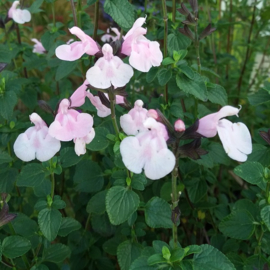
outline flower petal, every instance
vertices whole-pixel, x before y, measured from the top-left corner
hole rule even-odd
[[[65,44],[57,47],[55,51],[56,57],[62,60],[69,61],[74,61],[82,57],[85,52],[85,46],[81,43],[83,42],[76,41],[78,42],[73,42],[73,43],[69,45]]]

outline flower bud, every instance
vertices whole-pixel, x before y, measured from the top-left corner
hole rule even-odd
[[[179,119],[175,122],[174,127],[175,131],[180,132],[186,131],[185,130],[185,126],[184,122],[180,119]]]
[[[148,110],[147,116],[150,117],[154,118],[156,121],[159,117],[157,111],[153,109],[149,109],[151,110]]]

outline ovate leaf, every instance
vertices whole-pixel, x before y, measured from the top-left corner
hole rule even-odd
[[[140,199],[139,201],[139,196],[133,191],[127,188],[119,186],[115,186],[110,189],[107,194],[106,199],[106,209],[108,213],[111,224],[118,225],[126,221],[132,213],[136,211],[139,205]]]
[[[26,252],[30,250],[31,246],[31,244],[29,240],[23,237],[19,236],[15,235],[17,236],[10,236],[5,238],[2,243],[2,251],[3,255],[11,259],[24,255]]]

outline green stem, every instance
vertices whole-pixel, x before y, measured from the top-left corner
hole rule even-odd
[[[77,3],[77,19],[78,27],[81,28],[81,11],[82,9],[81,0],[78,0]]]
[[[198,69],[198,73],[201,74],[201,63],[200,59],[199,44],[198,29],[198,18],[195,18],[196,22],[195,29],[195,39],[194,44],[196,52],[197,61]]]
[[[54,197],[55,183],[54,173],[52,171],[52,158],[50,161],[50,165],[51,169],[50,167],[51,171],[51,195],[52,201]]]
[[[119,134],[119,130],[116,119],[115,110],[115,95],[112,89],[109,92],[109,96],[111,111],[111,117],[114,129],[117,136],[118,138]]]
[[[266,203],[269,204],[270,204],[269,198],[270,186],[270,182],[268,182],[266,188]]]
[[[77,18],[76,13],[74,2],[73,0],[70,0],[72,10],[74,23],[75,26],[78,26]]]
[[[163,47],[164,45],[163,54],[163,58],[166,58],[167,54],[167,45],[168,27],[168,20],[167,13],[166,0],[162,0],[163,17],[164,25],[164,38],[163,43],[164,41]],[[167,83],[164,88],[164,94],[165,102],[168,103],[168,88]]]
[[[176,0],[172,0],[172,19],[173,23],[175,23],[176,17]]]
[[[89,213],[85,226],[85,232],[84,233],[87,231],[91,217],[91,214]]]
[[[98,25],[99,17],[99,0],[97,0],[97,2],[95,4],[95,15],[94,30],[93,39],[96,40],[97,36]]]
[[[55,3],[53,0],[52,5],[52,9],[53,23],[54,28],[56,24],[54,23],[56,22],[55,19]]]
[[[261,252],[261,243],[264,233],[263,228],[261,228],[262,230],[258,240],[258,245],[255,249],[255,250],[254,254],[260,254]]]
[[[178,206],[178,199],[177,184],[178,166],[177,167],[178,162],[177,161],[174,169],[172,173],[172,211],[174,214],[175,215],[174,211]],[[173,236],[174,248],[177,248],[178,246],[178,239],[177,226],[177,222],[173,222],[173,226],[172,230]]]
[[[149,1],[145,0],[144,4],[145,14],[147,14],[147,6],[148,2]]]

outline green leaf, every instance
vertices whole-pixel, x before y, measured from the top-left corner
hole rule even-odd
[[[108,213],[111,224],[118,225],[126,221],[132,213],[136,211],[139,205],[140,201],[139,197],[135,192],[124,187],[119,186],[115,186],[110,189],[107,194],[106,199],[106,209]]]
[[[117,255],[117,248],[120,244],[126,240],[126,237],[125,237],[121,235],[119,236],[115,236],[112,238],[106,241],[102,246],[104,251],[109,254],[115,256]]]
[[[191,254],[201,253],[202,251],[202,250],[201,246],[195,245],[189,245],[191,246],[187,246],[184,250],[185,250],[185,256],[187,256]]]
[[[80,156],[76,155],[75,150],[74,152],[74,147],[64,147],[66,148],[62,148],[60,152],[60,158],[61,166],[64,168],[70,167],[78,163],[82,158],[82,156]]]
[[[147,262],[149,258],[142,256],[138,258],[132,263],[132,264],[129,270],[155,270],[157,269],[156,266],[149,266]]]
[[[166,85],[171,78],[172,76],[172,70],[170,69],[164,68],[160,70],[157,75],[158,77],[159,84],[162,86]]]
[[[171,253],[168,247],[164,246],[162,248],[162,254],[163,258],[167,259],[165,260],[170,260],[171,254]]]
[[[118,25],[122,28],[128,29],[132,27],[135,19],[134,16],[134,12],[133,7],[128,1],[124,0],[106,0],[104,4],[104,11],[109,14]]]
[[[11,222],[15,232],[20,235],[25,237],[29,237],[35,234],[36,234],[37,230],[38,230],[38,226],[36,222],[36,221],[33,220],[29,218],[29,217],[22,213],[18,213],[16,218]]]
[[[258,185],[260,188],[265,189],[264,176],[264,167],[258,162],[245,162],[245,163],[238,166],[234,169],[234,173],[238,176],[242,178],[249,183],[254,185]]]
[[[12,161],[12,159],[9,154],[0,150],[0,164],[2,164],[7,163]]]
[[[4,239],[2,243],[2,254],[8,258],[12,259],[23,255],[31,249],[31,244],[29,240],[23,237],[19,236],[9,236]]]
[[[117,257],[121,270],[129,270],[131,265],[133,261],[139,257],[141,252],[142,248],[138,243],[132,243],[131,241],[127,240],[119,245],[117,249]]]
[[[43,3],[44,0],[35,0],[30,7],[29,10],[31,14],[38,13],[42,11],[42,9],[40,9],[40,7]]]
[[[81,224],[76,220],[70,217],[63,217],[62,220],[60,228],[58,232],[58,235],[64,237],[71,233],[72,232],[80,229],[81,228]]]
[[[55,264],[61,263],[68,257],[70,256],[70,251],[69,247],[59,243],[51,245],[49,248],[43,250],[43,261],[47,261],[57,263]]]
[[[49,270],[49,268],[47,266],[43,264],[38,264],[40,265],[34,265],[33,268],[32,266],[30,270]]]
[[[176,63],[175,62],[175,60],[170,57],[167,57],[163,59],[162,64],[164,66],[168,65]]]
[[[7,168],[6,170],[2,170],[0,173],[0,180],[1,178],[0,184],[0,188],[1,192],[5,193],[9,193],[13,190],[14,184],[14,183],[16,180],[18,173],[17,169],[13,168]]]
[[[194,255],[194,270],[236,270],[234,266],[226,256],[217,249],[212,246],[208,245],[201,245],[202,251],[201,253],[198,253]]]
[[[179,247],[179,248],[176,249],[172,251],[170,261],[173,262],[180,261],[186,256],[185,251],[185,249]]]
[[[17,103],[17,96],[14,91],[7,91],[3,93],[5,94],[0,95],[0,113],[4,119],[10,119],[13,113],[14,108]]]
[[[112,225],[109,220],[107,213],[105,211],[105,213],[101,215],[97,215],[93,214],[93,216],[91,220],[92,227],[94,231],[98,233],[104,237],[108,237],[112,235],[115,231],[115,226]]]
[[[147,83],[149,83],[153,82],[157,75],[159,70],[157,67],[152,67],[149,72],[146,73],[146,79]]]
[[[103,127],[98,127],[96,128],[95,129],[95,136],[93,140],[92,140],[90,144],[87,144],[86,148],[93,151],[98,151],[103,150],[107,148],[110,142],[109,141],[107,138],[107,135],[110,133],[109,130]]]
[[[218,104],[222,106],[225,106],[227,103],[228,105],[228,98],[226,90],[221,86],[217,84],[207,83],[208,97],[209,101],[210,101],[213,103]]]
[[[177,62],[184,59],[186,56],[188,52],[187,50],[182,50],[178,51],[173,51],[173,59]]]
[[[162,199],[157,197],[153,197],[152,199],[148,201],[145,207],[145,220],[148,226],[152,228],[172,228],[173,222],[172,224],[171,217],[171,209],[169,205],[166,201]]]
[[[51,47],[54,46],[55,46],[55,39],[61,34],[58,32],[51,33],[50,31],[46,31],[41,38],[41,42],[45,49],[49,52]],[[63,61],[62,63],[64,63]],[[72,61],[71,63],[73,63]]]
[[[148,265],[152,266],[153,265],[160,263],[165,263],[168,261],[160,254],[155,254],[151,256],[150,256],[147,261]]]
[[[62,61],[58,67],[56,71],[56,73],[55,80],[58,81],[69,75],[77,66],[77,61]]]
[[[0,44],[0,62],[3,63],[10,63],[13,57],[12,58],[12,54],[11,51],[7,45],[8,44]]]
[[[107,190],[104,190],[94,195],[89,201],[87,205],[86,211],[89,213],[102,214],[104,213],[106,209],[105,200],[107,192]]]
[[[203,178],[193,178],[192,180],[188,181],[187,185],[187,189],[191,202],[196,203],[198,202],[206,195],[208,186]]]
[[[255,255],[251,256],[245,260],[243,270],[265,270],[270,269],[266,266],[269,266],[269,261],[262,255]]]
[[[270,205],[266,205],[268,206],[263,207],[260,213],[261,217],[268,229],[270,232]]]
[[[98,164],[92,161],[88,160],[82,160],[76,167],[75,174],[73,179],[75,184],[76,184],[76,190],[82,192],[96,192],[101,190],[103,186],[104,182],[103,172],[102,171]]]
[[[38,186],[45,180],[46,176],[44,169],[41,164],[33,163],[32,164],[28,164],[24,166],[20,174],[19,175],[16,185],[18,186],[27,187],[33,187]]]
[[[240,210],[233,211],[230,215],[226,217],[220,222],[219,227],[220,231],[225,235],[235,239],[246,240],[250,238],[253,234],[255,229],[255,225],[253,224],[254,220],[252,216],[248,211],[240,209]]]
[[[180,64],[179,68],[183,74],[184,73],[189,79],[193,80],[195,75],[194,71],[187,65],[183,65],[185,64],[181,65]]]
[[[188,38],[184,36],[179,33],[173,33],[168,35],[168,40],[167,42],[169,54],[173,55],[173,51],[175,51],[186,50],[189,45],[191,44],[191,40]]]
[[[205,85],[203,81],[201,80],[193,80],[189,79],[186,75],[182,74],[180,74],[176,76],[176,82],[178,87],[183,91],[188,94],[190,94],[194,96],[203,101],[206,101],[207,99],[207,90]]]
[[[41,210],[38,215],[38,223],[41,230],[43,234],[49,241],[53,241],[56,237],[58,233],[62,220],[62,216],[60,212],[57,210],[53,208],[48,209],[48,208]]]
[[[270,94],[266,91],[262,89],[259,90],[259,91],[252,95],[248,96],[248,100],[251,105],[256,106],[261,104],[268,103],[270,100]]]
[[[133,174],[131,184],[132,188],[136,189],[137,190],[144,190],[145,188],[146,183],[147,185],[147,180],[144,174]]]

